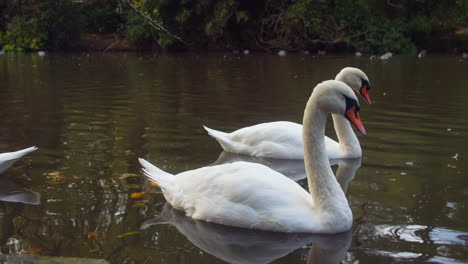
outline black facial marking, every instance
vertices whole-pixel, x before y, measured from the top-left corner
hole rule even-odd
[[[370,85],[368,81],[368,80],[361,78],[361,83],[360,92],[362,88],[367,87],[368,92],[370,89]]]
[[[360,111],[360,106],[357,101],[353,99],[348,97],[345,95],[343,95],[345,99],[346,107],[346,109],[344,115],[346,119],[351,122],[351,121],[347,114],[347,111],[353,107],[355,107],[354,109],[354,113],[357,117],[357,112]]]
[[[355,112],[360,111],[360,107],[359,103],[355,100],[345,95],[343,95],[345,99],[346,107],[345,114],[350,109],[355,106]]]

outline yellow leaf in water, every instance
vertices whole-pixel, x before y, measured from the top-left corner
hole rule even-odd
[[[142,197],[145,193],[146,192],[142,192],[138,193],[133,193],[129,196],[134,199],[138,199]]]
[[[122,234],[116,237],[118,238],[122,238],[126,236],[138,234],[142,233],[141,232],[136,231],[132,232],[129,232]]]
[[[397,180],[394,178],[392,178],[387,180],[394,182]]]
[[[88,235],[91,237],[97,238],[98,236],[98,234],[94,232],[88,232]]]
[[[154,182],[150,182],[150,186],[155,187],[159,187],[157,186],[159,185]]]

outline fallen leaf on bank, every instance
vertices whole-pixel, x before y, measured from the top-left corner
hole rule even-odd
[[[138,199],[142,197],[145,193],[146,192],[142,192],[138,193],[133,193],[129,196],[134,199]]]
[[[118,178],[122,180],[125,179],[126,179],[130,177],[139,177],[139,175],[137,174],[129,173],[125,173],[123,174]]]
[[[122,234],[116,237],[119,238],[124,238],[122,237],[138,234],[142,233],[138,231],[133,231],[135,232],[129,232]]]
[[[99,235],[95,232],[88,232],[88,234],[90,237],[97,238],[98,236]]]

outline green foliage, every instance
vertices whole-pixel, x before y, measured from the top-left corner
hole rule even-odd
[[[416,47],[409,38],[404,35],[407,30],[407,25],[400,20],[391,20],[381,17],[369,17],[364,23],[365,32],[357,37],[351,38],[350,43],[356,49],[368,54],[378,54],[382,52],[390,51],[396,53],[416,54]]]
[[[69,0],[59,0],[37,1],[38,2],[22,0],[16,2],[12,1],[6,10],[14,10],[7,14],[4,10],[4,15],[11,18],[5,24],[4,30],[0,38],[0,44],[5,50],[14,51],[22,51],[46,49],[56,49],[63,48],[71,41],[76,40],[79,33],[82,20],[80,14],[79,6],[73,1]]]
[[[63,49],[77,44],[81,33],[124,33],[130,42],[139,45],[144,41],[157,42],[160,46],[172,49],[203,48],[209,47],[238,49],[245,48],[284,49],[295,50],[306,49],[356,49],[366,53],[377,54],[388,51],[399,53],[414,53],[417,47],[423,47],[430,37],[456,32],[465,32],[468,25],[468,0],[394,0],[390,1],[372,0],[264,0],[260,1],[242,0],[101,0],[87,1],[65,0],[20,0],[10,1],[0,0],[0,48],[15,51],[46,49]]]
[[[47,39],[47,35],[44,31],[44,26],[41,22],[41,20],[35,17],[28,15],[23,16],[17,16],[12,19],[8,25],[5,32],[1,33],[0,31],[0,46],[3,47],[3,50],[10,51],[14,51],[37,50],[42,49],[45,47]],[[31,9],[27,11],[33,12]]]

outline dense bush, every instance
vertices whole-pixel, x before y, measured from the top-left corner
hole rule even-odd
[[[468,24],[468,0],[393,0],[389,1],[373,0],[205,0],[86,0],[79,1],[68,0],[0,0],[0,48],[17,51],[45,49],[62,49],[79,44],[79,36],[83,33],[123,33],[128,40],[136,45],[144,41],[156,42],[159,46],[170,49],[211,49],[215,48],[230,49],[259,48],[269,50],[283,49],[294,50],[308,49],[355,50],[374,54],[386,51],[401,53],[413,53],[419,48],[423,48],[431,37],[466,31]]]

